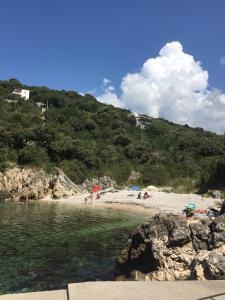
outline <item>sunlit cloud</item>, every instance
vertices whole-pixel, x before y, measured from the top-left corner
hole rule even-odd
[[[161,117],[180,124],[188,124],[191,126],[200,127],[220,133],[225,132],[225,94],[214,88],[209,88],[208,81],[208,72],[204,70],[200,62],[195,60],[193,56],[184,52],[183,47],[180,42],[174,41],[165,45],[159,52],[158,56],[154,58],[149,58],[143,65],[139,72],[125,75],[122,79],[121,84],[121,96],[116,94],[110,80],[103,79],[103,84],[105,81],[105,89],[103,94],[97,97],[99,101],[121,107],[127,108],[133,111],[146,114],[156,118]]]

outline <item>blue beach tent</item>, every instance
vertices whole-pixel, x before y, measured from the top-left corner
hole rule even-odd
[[[141,190],[140,189],[140,187],[136,185],[132,185],[131,187],[130,185],[130,190],[135,191]]]

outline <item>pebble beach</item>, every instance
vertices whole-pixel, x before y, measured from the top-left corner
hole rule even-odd
[[[151,198],[145,199],[137,199],[139,191],[122,190],[117,192],[109,192],[101,195],[100,199],[95,199],[91,202],[89,201],[85,204],[85,199],[90,194],[79,194],[75,196],[65,199],[60,199],[54,200],[47,198],[43,199],[46,201],[54,201],[64,203],[78,204],[100,206],[110,207],[114,209],[127,210],[142,212],[156,213],[161,211],[173,213],[180,214],[187,204],[191,202],[195,204],[197,209],[206,209],[210,206],[215,206],[217,202],[222,200],[218,198],[207,198],[200,195],[194,194],[186,194],[170,193],[159,191],[153,191],[141,190],[142,195],[147,191]]]

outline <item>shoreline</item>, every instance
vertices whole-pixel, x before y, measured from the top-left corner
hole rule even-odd
[[[153,214],[157,213],[162,212],[162,210],[156,207],[152,206],[146,207],[139,205],[131,203],[127,203],[111,202],[95,202],[86,204],[79,201],[80,202],[75,202],[74,197],[69,198],[57,199],[53,199],[45,198],[38,201],[43,202],[62,204],[74,205],[98,209],[96,208],[105,209],[112,209],[121,211],[136,212],[144,215],[148,215],[150,216]]]
[[[84,194],[80,194],[68,198],[54,199],[48,197],[39,201],[46,201],[52,203],[56,203],[78,205],[83,205],[89,207],[94,206],[92,207],[110,208],[118,210],[129,211],[133,211],[138,213],[151,214],[151,215],[158,212],[165,212],[177,214],[179,215],[185,207],[189,202],[195,203],[197,208],[202,209],[206,209],[210,206],[216,206],[217,202],[224,201],[219,198],[206,198],[199,195],[193,194],[184,194],[168,193],[159,191],[155,191],[149,192],[150,198],[146,199],[137,199],[138,191],[123,190],[113,193],[109,192],[101,195],[101,198],[90,203],[85,204],[85,198],[90,194],[86,193]],[[148,190],[141,190],[142,194]]]

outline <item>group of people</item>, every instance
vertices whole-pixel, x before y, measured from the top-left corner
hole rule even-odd
[[[146,191],[143,196],[143,199],[147,199],[151,197]],[[138,197],[138,199],[142,199],[142,192],[139,192]]]
[[[85,204],[88,204],[89,201],[92,205],[93,200],[97,200],[100,199],[101,195],[100,197],[100,193],[95,193],[91,192],[89,196],[85,197],[84,201],[85,199]]]

